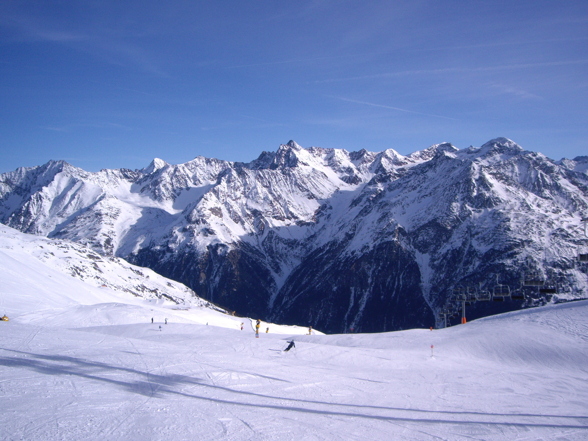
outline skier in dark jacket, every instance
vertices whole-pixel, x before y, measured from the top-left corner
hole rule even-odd
[[[295,347],[295,344],[293,340],[289,342],[289,344],[284,351],[285,352],[289,351],[291,348]]]

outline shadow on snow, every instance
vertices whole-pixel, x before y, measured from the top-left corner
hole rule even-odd
[[[130,392],[154,398],[163,398],[167,395],[174,395],[228,405],[281,411],[378,420],[383,421],[440,424],[461,424],[472,425],[476,424],[521,427],[535,427],[577,429],[588,429],[588,416],[579,416],[527,414],[508,414],[461,411],[436,411],[418,409],[349,404],[281,397],[236,390],[228,387],[208,384],[204,380],[183,375],[160,375],[120,366],[116,366],[100,362],[86,360],[74,357],[55,355],[45,355],[6,349],[2,350],[13,353],[14,357],[0,357],[0,366],[17,369],[29,369],[45,375],[72,375],[88,379],[112,384]],[[185,385],[219,390],[233,394],[278,401],[287,401],[309,405],[326,406],[328,410],[279,405],[268,403],[256,403],[210,397],[174,390],[174,386]],[[478,420],[462,420],[446,418],[417,418],[368,414],[356,412],[360,410],[366,410],[417,413],[430,415],[477,416]],[[109,378],[104,374],[122,372],[139,376],[142,380],[132,381],[123,381]],[[564,424],[535,421],[523,422],[516,419],[529,418],[543,421],[552,418],[564,420]],[[585,425],[565,423],[566,420],[586,421]],[[334,409],[337,408],[356,408],[355,412]],[[502,418],[502,421],[482,420],[485,418]],[[286,381],[278,378],[265,377],[273,380]]]

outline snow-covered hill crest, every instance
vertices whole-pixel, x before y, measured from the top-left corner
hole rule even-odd
[[[87,245],[103,255],[122,257],[186,284],[207,299],[246,315],[259,316],[292,323],[307,323],[332,332],[390,330],[433,325],[438,313],[450,306],[451,295],[457,287],[492,291],[498,283],[518,290],[525,273],[539,274],[563,298],[587,297],[586,269],[576,262],[586,246],[582,221],[588,211],[588,178],[584,159],[555,161],[522,148],[507,138],[497,138],[478,148],[459,149],[446,142],[404,157],[391,149],[377,153],[364,150],[349,152],[340,149],[304,148],[292,141],[246,164],[199,157],[185,164],[172,165],[158,159],[142,170],[105,170],[91,174],[60,161],[0,175],[0,221],[22,231],[71,240]],[[498,305],[479,304],[477,315],[493,312]],[[537,292],[528,292],[526,304],[541,300]],[[511,309],[521,307],[522,302],[500,306]]]
[[[49,239],[22,233],[0,224],[0,257],[2,262],[4,290],[2,306],[12,314],[21,314],[23,304],[29,311],[59,309],[72,304],[88,304],[119,301],[132,303],[132,298],[140,299],[158,304],[166,303],[178,309],[187,309],[201,307],[222,311],[221,309],[197,296],[194,291],[182,284],[166,278],[149,269],[133,265],[117,257],[101,255],[86,247],[66,240]],[[36,299],[33,305],[21,299],[30,295]]]

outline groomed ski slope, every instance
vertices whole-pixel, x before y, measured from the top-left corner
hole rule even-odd
[[[25,245],[1,248],[0,314],[8,314],[10,321],[0,323],[0,431],[4,440],[306,440],[588,440],[588,301],[550,306],[483,319],[442,330],[417,330],[380,334],[348,335],[295,335],[296,347],[289,352],[282,352],[291,336],[307,330],[263,323],[260,338],[255,338],[252,320],[229,316],[201,306],[180,310],[172,303],[137,298],[128,294],[89,286],[28,255]]]

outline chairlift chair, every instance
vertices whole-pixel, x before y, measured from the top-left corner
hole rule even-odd
[[[588,254],[579,254],[579,261],[582,262],[588,262]]]
[[[525,300],[525,295],[523,291],[521,290],[517,290],[519,291],[513,291],[515,292],[511,293],[511,299],[516,300]]]
[[[529,286],[540,287],[544,285],[545,281],[543,277],[540,273],[534,272],[526,275],[525,276],[523,280],[523,285],[525,286]]]
[[[453,296],[455,301],[465,301],[466,299],[466,292],[463,287],[453,288]]]
[[[492,296],[490,291],[485,289],[483,290],[479,290],[476,295],[476,299],[479,301],[490,301]]]
[[[469,287],[466,290],[465,297],[465,301],[469,304],[470,304],[476,301],[476,292],[473,288]]]
[[[511,297],[510,287],[507,285],[499,284],[494,287],[493,294],[493,300],[496,301],[503,301]]]

